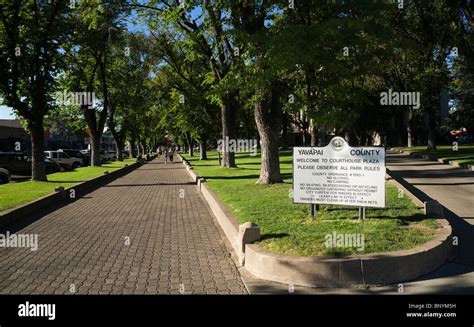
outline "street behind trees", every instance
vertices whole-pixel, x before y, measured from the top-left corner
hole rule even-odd
[[[119,161],[125,144],[129,144],[133,156],[142,155],[170,141],[186,149],[193,157],[195,148],[200,150],[200,158],[205,159],[207,150],[216,147],[219,140],[256,139],[262,161],[257,184],[282,183],[278,150],[291,145],[326,145],[331,136],[341,135],[353,146],[377,144],[391,146],[425,145],[430,152],[440,143],[450,144],[449,131],[462,128],[471,134],[474,127],[472,77],[474,71],[473,38],[473,3],[468,1],[453,2],[411,0],[403,3],[368,1],[353,2],[283,1],[277,0],[257,2],[219,1],[210,0],[186,2],[151,1],[13,1],[1,0],[0,5],[0,92],[3,103],[13,109],[31,135],[33,180],[46,180],[43,138],[45,127],[57,118],[76,122],[75,129],[87,128],[91,137],[92,165],[100,165],[100,139],[106,128],[114,135]],[[65,103],[57,96],[65,92],[93,94],[94,102]],[[219,159],[222,167],[237,167],[234,152],[224,148]]]

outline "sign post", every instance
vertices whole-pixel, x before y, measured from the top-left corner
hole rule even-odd
[[[350,147],[342,137],[334,137],[326,147],[293,147],[293,202],[311,204],[311,212],[313,220],[320,204],[331,204],[353,206],[359,207],[359,219],[365,218],[365,207],[385,207],[385,149],[381,147]]]
[[[316,206],[315,204],[311,204],[310,206],[311,208],[311,212],[312,220],[315,220],[317,216],[315,215],[317,215]]]

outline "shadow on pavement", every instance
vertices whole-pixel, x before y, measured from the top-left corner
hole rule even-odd
[[[103,186],[104,188],[115,187],[133,187],[152,186],[163,186],[182,185],[197,185],[193,182],[184,182],[182,183],[161,183],[141,184],[111,184]]]

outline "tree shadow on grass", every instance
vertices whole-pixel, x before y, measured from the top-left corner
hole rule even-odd
[[[271,239],[284,238],[290,236],[289,234],[285,233],[269,233],[267,234],[263,234],[260,239],[260,241],[266,240],[267,239]]]
[[[329,208],[327,207],[323,207],[323,208],[319,210],[324,212],[341,211],[351,211],[358,212],[358,207],[333,207]],[[370,210],[371,211],[378,211],[397,210],[408,210],[413,209],[415,208],[403,207],[396,207],[378,208],[366,207],[366,211]]]
[[[394,219],[399,220],[403,222],[420,222],[427,219],[434,219],[435,217],[425,215],[421,213],[417,213],[413,215],[409,215],[391,216],[393,217],[388,216],[384,216],[366,217],[372,219],[388,220],[392,220]]]
[[[237,179],[235,180],[244,179],[251,179],[253,178],[258,179],[259,177],[259,175],[255,174],[251,175],[247,175],[227,176],[209,176],[203,175],[203,177],[207,180],[230,180]]]
[[[78,183],[82,183],[88,181],[87,177],[86,179],[82,180],[70,181],[58,181],[52,180],[48,181],[48,183],[61,184],[65,184]]]
[[[410,215],[403,214],[392,216],[388,216],[378,215],[376,210],[370,212],[366,212],[366,219],[389,220],[398,220],[402,223],[420,222],[427,219],[436,219],[436,217],[428,215],[424,215],[423,213],[417,213]],[[328,217],[323,220],[340,220],[349,219],[353,220],[355,219],[359,219],[357,209],[352,211],[352,215],[348,215],[345,217]],[[339,208],[331,208],[322,212],[329,212],[333,211],[344,210]],[[405,209],[404,207],[399,209]],[[373,216],[372,213],[376,213]],[[397,208],[392,208],[395,210]]]
[[[230,180],[235,179],[257,179],[261,176],[258,174],[254,174],[250,175],[241,175],[221,176],[202,176],[205,178],[209,180],[216,179]],[[286,174],[281,174],[282,179],[286,179],[290,178],[292,174],[290,173]],[[279,183],[282,184],[286,184],[284,183]]]
[[[196,167],[214,167],[218,168],[220,166],[216,164],[197,164],[193,166]]]

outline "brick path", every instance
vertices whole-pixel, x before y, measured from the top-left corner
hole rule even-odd
[[[181,163],[164,165],[159,159],[155,160],[72,203],[50,213],[16,233],[38,233],[38,251],[31,251],[27,248],[0,248],[0,294],[71,294],[71,283],[77,294],[193,294],[241,294],[246,292],[238,271],[230,257],[214,219]]]

